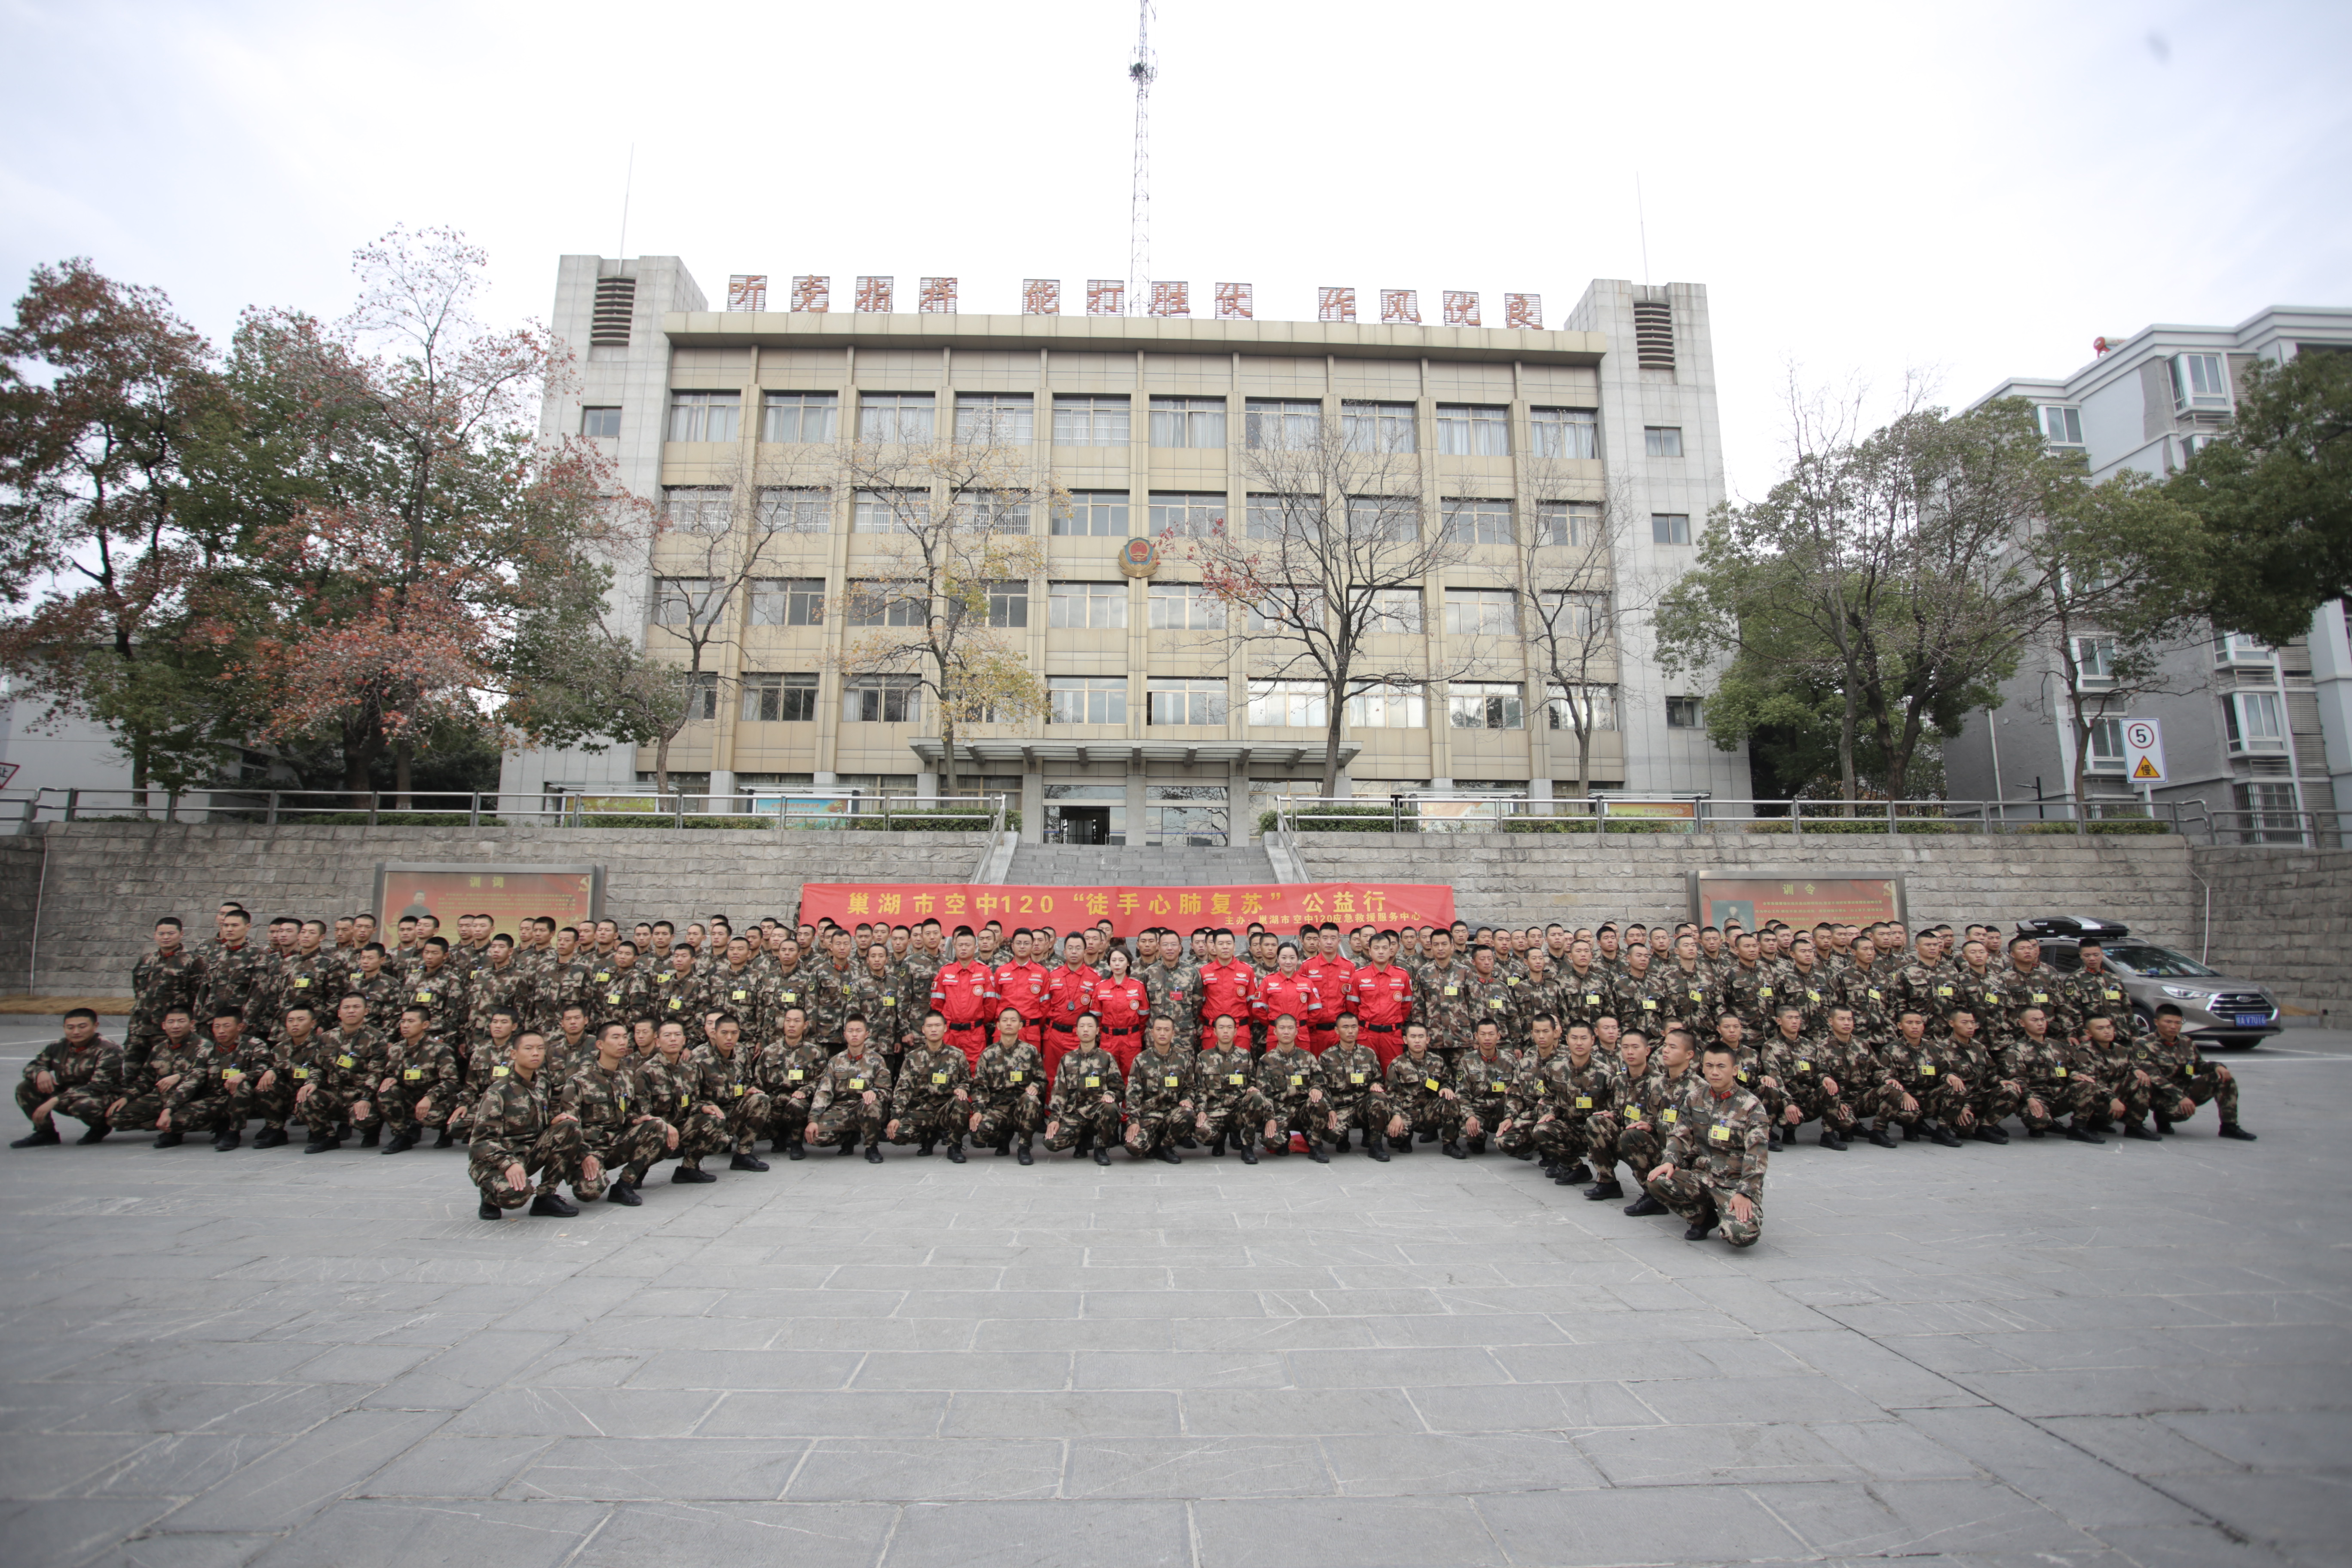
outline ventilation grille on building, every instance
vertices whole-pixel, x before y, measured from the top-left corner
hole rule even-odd
[[[590,340],[592,346],[627,346],[631,337],[631,323],[634,308],[635,279],[619,278],[600,279],[596,287]]]
[[[1673,371],[1675,367],[1671,305],[1664,300],[1636,302],[1633,307],[1637,359],[1639,368]]]

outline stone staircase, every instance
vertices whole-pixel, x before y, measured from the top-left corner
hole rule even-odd
[[[1055,885],[1124,884],[1146,886],[1194,886],[1272,882],[1276,879],[1267,852],[1260,847],[1235,847],[1064,846],[1023,843],[1015,850],[1003,881],[1014,885]]]

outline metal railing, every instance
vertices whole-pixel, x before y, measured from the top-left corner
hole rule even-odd
[[[553,795],[510,792],[412,792],[405,797],[392,794],[215,788],[184,792],[47,788],[22,794],[0,795],[0,834],[24,835],[40,824],[104,821],[289,826],[576,826],[607,828],[723,827],[758,831],[913,828],[1003,833],[1010,797],[1003,795],[943,796],[816,790],[708,794],[634,790]]]
[[[1386,796],[1284,797],[1275,805],[1276,828],[1285,833],[1344,831],[1612,834],[1878,835],[2057,834],[2088,836],[2202,833],[2210,843],[2221,841],[2222,824],[2200,803],[2157,803],[2153,816],[2140,801],[2091,802],[2078,811],[2072,802],[1843,801],[1657,796],[1530,797],[1527,795],[1414,792]],[[2283,818],[2293,814],[2249,814]]]

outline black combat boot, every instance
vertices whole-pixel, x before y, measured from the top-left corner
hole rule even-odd
[[[1586,1183],[1593,1179],[1592,1174],[1584,1162],[1580,1161],[1557,1170],[1554,1177],[1556,1181],[1570,1184]]]
[[[368,1129],[360,1140],[359,1147],[372,1149],[380,1147],[382,1127],[375,1126]]]
[[[1181,1156],[1176,1153],[1174,1147],[1166,1142],[1162,1142],[1154,1150],[1151,1157],[1169,1164],[1174,1165],[1182,1163]]]
[[[64,1142],[52,1122],[45,1121],[37,1124],[29,1134],[12,1142],[10,1147],[19,1149],[60,1144]]]
[[[213,1145],[216,1152],[231,1152],[242,1146],[243,1139],[241,1131],[233,1127],[224,1127],[215,1136]]]
[[[1237,1144],[1237,1152],[1243,1163],[1253,1166],[1258,1163],[1258,1152],[1254,1142],[1244,1141]]]
[[[342,1144],[342,1140],[331,1131],[313,1137],[305,1146],[304,1153],[311,1154],[340,1150]]]
[[[865,1158],[867,1163],[877,1164],[883,1163],[884,1160],[879,1145],[879,1139],[867,1142],[865,1150]]]
[[[1469,1154],[1483,1154],[1486,1152],[1487,1141],[1483,1135],[1468,1139],[1466,1148]]]
[[[1307,1152],[1311,1161],[1319,1164],[1329,1164],[1329,1155],[1311,1138],[1307,1144]]]
[[[433,1147],[437,1150],[446,1150],[454,1146],[456,1142],[455,1133],[445,1124],[439,1131]]]
[[[1824,1125],[1818,1139],[1822,1147],[1841,1152],[1850,1147],[1849,1141],[1833,1128]]]
[[[1874,1126],[1867,1136],[1867,1141],[1874,1146],[1889,1149],[1899,1147],[1897,1142],[1885,1129]]]
[[[715,1183],[718,1179],[715,1173],[704,1171],[698,1162],[690,1163],[682,1163],[674,1172],[671,1179],[673,1184],[687,1184]]]
[[[967,1163],[967,1157],[964,1152],[961,1136],[954,1141],[949,1143],[946,1149],[946,1158],[950,1163],[961,1165]]]
[[[576,1216],[581,1211],[575,1205],[557,1192],[551,1191],[539,1194],[530,1205],[530,1214],[534,1216],[568,1218]]]
[[[1774,1124],[1769,1128],[1768,1152],[1780,1152],[1783,1146],[1783,1142],[1780,1125]]]
[[[2258,1136],[2244,1129],[2236,1121],[2223,1121],[2218,1129],[2218,1136],[2234,1141],[2255,1142]]]
[[[2137,1141],[2160,1142],[2158,1133],[2152,1131],[2143,1122],[2137,1121],[2124,1122],[2122,1135],[2127,1140]]]
[[[394,1135],[381,1150],[383,1155],[392,1155],[413,1150],[417,1144],[417,1135],[404,1131]]]
[[[265,1125],[264,1130],[255,1137],[254,1146],[257,1151],[276,1148],[287,1144],[290,1140],[286,1129],[282,1126]]]
[[[1686,1227],[1683,1237],[1685,1241],[1701,1241],[1709,1238],[1720,1223],[1719,1214],[1711,1205],[1698,1218]]]
[[[2174,1131],[2174,1125],[2170,1118],[2159,1111],[2154,1114],[2155,1130],[2159,1135],[2169,1136]]]
[[[182,1131],[174,1128],[159,1132],[152,1146],[158,1149],[163,1149],[180,1146],[184,1141],[184,1136]]]
[[[836,1152],[837,1157],[846,1157],[854,1155],[857,1151],[856,1140],[853,1137],[844,1140],[838,1146]]]
[[[2064,1135],[2070,1141],[2096,1144],[2103,1144],[2106,1140],[2098,1132],[2091,1130],[2088,1126],[2077,1122],[2070,1125]]]
[[[1624,1194],[1622,1184],[1612,1176],[1587,1188],[1584,1194],[1589,1201],[1606,1201],[1623,1197]]]
[[[919,1142],[918,1152],[918,1157],[929,1157],[933,1154],[935,1148],[935,1140],[927,1136]]]
[[[1915,1121],[1902,1122],[1903,1141],[1906,1142],[1916,1142],[1919,1138],[1919,1121]]]
[[[1667,1212],[1664,1206],[1645,1190],[1642,1196],[1633,1204],[1626,1206],[1624,1211],[1629,1216],[1644,1217]]]
[[[1213,1157],[1223,1157],[1227,1151],[1227,1135],[1220,1132],[1213,1141],[1210,1151]]]
[[[793,1138],[787,1142],[785,1149],[786,1155],[789,1161],[800,1161],[807,1157],[803,1141],[799,1138]]]
[[[1024,1166],[1030,1166],[1033,1163],[1032,1142],[1030,1135],[1024,1133],[1020,1136],[1015,1155],[1017,1163]]]
[[[1931,1126],[1929,1135],[1932,1141],[1940,1146],[1950,1148],[1961,1147],[1961,1139],[1948,1125],[1938,1123]]]
[[[1466,1153],[1458,1142],[1449,1140],[1441,1144],[1441,1152],[1447,1156],[1459,1160],[1467,1158]]]
[[[77,1145],[89,1145],[101,1142],[112,1130],[109,1124],[101,1121],[89,1126],[77,1141]]]
[[[1099,1166],[1108,1168],[1112,1163],[1109,1152],[1107,1148],[1097,1146],[1091,1152],[1093,1160]]]
[[[1388,1140],[1377,1133],[1367,1134],[1364,1152],[1377,1163],[1389,1163],[1390,1153],[1386,1145]]]
[[[765,1172],[771,1169],[769,1163],[760,1159],[751,1151],[746,1149],[736,1152],[730,1162],[730,1170],[746,1172]]]
[[[632,1207],[641,1206],[643,1200],[634,1182],[624,1178],[614,1182],[608,1193],[605,1201],[612,1205]]]

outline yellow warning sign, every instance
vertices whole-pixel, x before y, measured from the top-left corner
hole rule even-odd
[[[2155,764],[2151,757],[2143,754],[2131,776],[2134,781],[2161,781],[2163,776]]]

